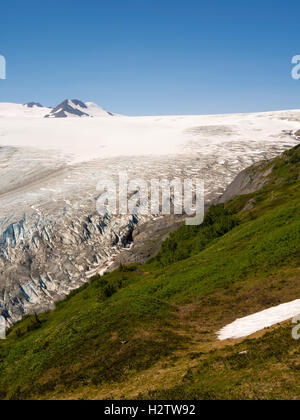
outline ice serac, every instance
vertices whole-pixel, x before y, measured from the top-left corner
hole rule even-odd
[[[0,310],[10,324],[21,318],[24,313],[36,311],[46,310],[52,307],[54,302],[64,297],[72,290],[80,286],[86,279],[86,272],[96,266],[109,260],[110,256],[130,242],[135,220],[131,217],[124,217],[117,220],[112,220],[108,217],[102,217],[96,213],[74,212],[64,209],[54,217],[50,218],[37,213],[23,216],[19,221],[9,224],[2,233],[0,239],[0,282],[1,286],[0,305]]]

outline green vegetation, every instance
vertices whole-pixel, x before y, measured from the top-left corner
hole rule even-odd
[[[213,240],[222,236],[238,225],[238,219],[227,209],[222,205],[212,206],[205,216],[203,224],[199,226],[182,226],[170,235],[170,236],[162,245],[160,253],[152,260],[157,262],[159,265],[166,266],[177,261],[186,259],[193,255],[195,255],[206,248]]]
[[[179,384],[168,390],[153,391],[138,397],[144,399],[172,400],[177,399],[213,400],[244,399],[258,400],[265,399],[277,400],[290,399],[299,399],[300,391],[299,377],[300,363],[300,350],[299,343],[291,338],[291,329],[289,325],[267,333],[260,339],[246,340],[241,344],[228,347],[226,349],[210,351],[199,364],[188,371]]]
[[[237,318],[273,305],[296,299],[300,292],[300,146],[264,166],[271,171],[266,186],[256,193],[237,197],[224,206],[214,206],[207,214],[203,225],[199,227],[181,226],[163,245],[159,254],[146,264],[123,267],[103,277],[96,276],[57,305],[53,312],[27,317],[11,329],[6,340],[0,343],[0,399],[46,398],[135,398],[156,396],[160,398],[299,398],[299,367],[296,360],[299,354],[297,344],[290,336],[290,326],[272,331],[262,337],[235,343],[217,343],[215,334],[223,326]],[[239,355],[244,349],[249,353]]]

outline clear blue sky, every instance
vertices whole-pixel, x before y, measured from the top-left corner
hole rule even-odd
[[[258,111],[277,109],[300,108],[300,82],[291,78],[291,57],[300,53],[300,33],[299,28],[300,0],[204,0],[94,0],[37,1],[11,0],[1,2],[0,17],[0,53],[7,58],[7,80],[0,80],[0,102],[15,102],[22,103],[35,100],[52,107],[65,98],[75,98],[96,102],[111,111],[131,115],[220,113]]]

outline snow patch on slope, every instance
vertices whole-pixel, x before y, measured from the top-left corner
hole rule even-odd
[[[221,329],[218,333],[218,339],[222,341],[229,339],[236,339],[246,337],[264,329],[288,320],[300,314],[300,299],[274,307],[268,309],[237,320]]]

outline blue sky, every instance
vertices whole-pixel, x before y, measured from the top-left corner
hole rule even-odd
[[[291,58],[300,52],[300,37],[299,26],[300,2],[295,0],[212,0],[208,1],[194,0],[108,0],[22,1],[11,0],[1,4],[0,39],[0,53],[7,59],[7,80],[0,80],[0,101],[24,103],[33,100],[40,101],[43,105],[53,106],[65,98],[75,98],[96,102],[111,111],[129,115],[186,114],[244,112],[280,109],[300,108],[300,80],[296,81],[291,78]]]

